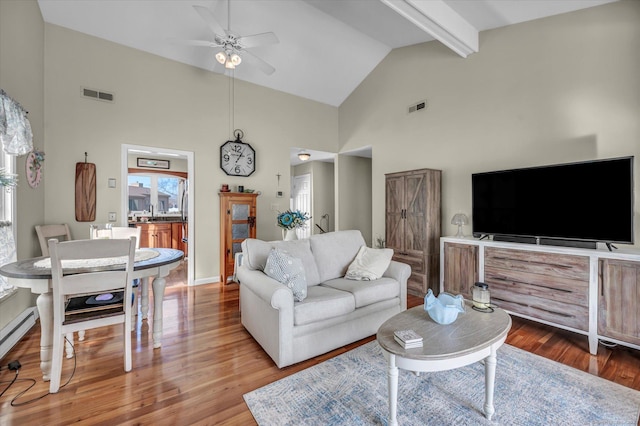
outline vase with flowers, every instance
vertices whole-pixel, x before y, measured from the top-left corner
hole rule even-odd
[[[277,226],[282,228],[283,236],[283,240],[297,240],[297,229],[306,227],[308,221],[311,217],[308,213],[297,210],[294,211],[288,210],[277,215]]]

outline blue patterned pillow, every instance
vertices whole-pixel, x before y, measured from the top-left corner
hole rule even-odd
[[[301,301],[305,299],[307,295],[307,285],[305,273],[302,260],[292,256],[285,252],[274,248],[269,253],[264,270],[265,274],[290,288],[296,301]]]

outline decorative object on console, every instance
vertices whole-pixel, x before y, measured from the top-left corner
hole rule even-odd
[[[244,135],[241,129],[236,129],[234,132],[235,140],[227,140],[220,148],[220,167],[227,175],[249,177],[255,170],[255,166],[256,156],[255,151],[250,144],[243,142],[241,139]]]
[[[464,303],[464,299],[461,294],[455,296],[445,292],[440,293],[437,299],[430,288],[425,297],[424,308],[432,319],[439,324],[443,324],[444,325],[452,323],[457,319],[458,313],[465,313]]]
[[[34,149],[27,157],[25,164],[26,173],[28,185],[32,188],[36,188],[39,184],[41,180],[42,176],[42,168],[45,155],[43,151],[39,151]]]
[[[490,300],[490,296],[489,287],[486,283],[482,282],[476,282],[474,285],[472,293],[473,293],[473,304],[472,308],[477,311],[482,312],[489,313],[495,311],[491,305]]]
[[[458,226],[458,230],[456,236],[458,238],[464,238],[464,234],[462,228],[463,225],[467,225],[469,223],[468,218],[464,213],[456,213],[453,217],[451,221],[451,224],[456,225]]]

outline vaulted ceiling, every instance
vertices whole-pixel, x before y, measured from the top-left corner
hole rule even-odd
[[[217,50],[210,47],[186,45],[183,40],[213,40],[212,31],[192,5],[206,6],[223,28],[230,28],[235,33],[242,36],[274,31],[280,43],[251,48],[250,52],[272,65],[276,71],[269,76],[246,60],[233,71],[236,78],[338,107],[392,49],[437,39],[451,49],[453,55],[464,57],[478,51],[478,32],[485,30],[596,6],[616,0],[230,0],[230,12],[225,1],[175,0],[38,0],[44,21],[214,72],[222,73],[226,70],[213,58]]]

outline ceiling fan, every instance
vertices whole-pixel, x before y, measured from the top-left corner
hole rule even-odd
[[[203,19],[209,28],[213,33],[213,41],[203,40],[186,40],[185,43],[189,45],[209,47],[221,49],[215,55],[216,60],[228,69],[233,69],[244,60],[248,63],[257,67],[267,75],[271,75],[275,71],[274,67],[248,50],[251,48],[265,45],[276,44],[280,41],[273,32],[267,32],[258,34],[243,36],[237,34],[231,31],[230,18],[230,3],[229,0],[227,6],[229,29],[224,29],[217,20],[211,10],[203,6],[193,5],[194,9]]]

